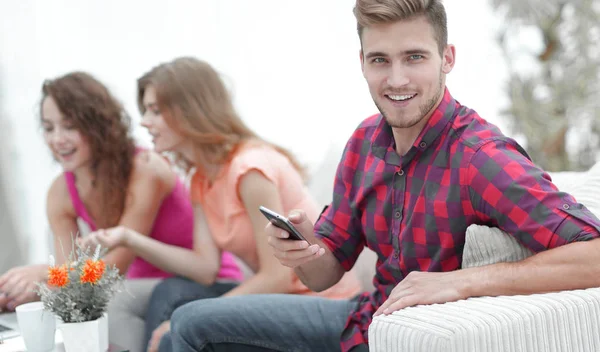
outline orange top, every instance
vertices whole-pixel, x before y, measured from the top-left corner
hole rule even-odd
[[[194,174],[191,181],[191,189],[192,201],[202,206],[212,236],[217,246],[223,251],[231,252],[246,263],[255,272],[259,267],[258,253],[251,220],[238,192],[238,188],[241,177],[249,171],[256,170],[260,172],[277,187],[285,215],[294,209],[303,209],[313,224],[317,220],[319,213],[318,205],[309,194],[300,175],[286,156],[280,153],[270,146],[262,143],[254,142],[248,142],[236,150],[228,163],[221,168],[219,175],[211,186],[199,172]],[[339,283],[329,289],[319,293],[311,291],[292,273],[293,289],[291,293],[314,295],[338,299],[345,299],[353,297],[361,291],[359,282],[353,273],[347,272]]]

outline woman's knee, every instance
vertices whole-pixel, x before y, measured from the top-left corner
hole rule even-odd
[[[150,300],[146,316],[147,325],[147,329],[154,329],[162,322],[170,319],[171,315],[175,309],[187,303],[201,298],[212,297],[210,288],[184,278],[174,277],[165,280],[155,287]]]
[[[187,279],[179,277],[173,277],[164,280],[155,287],[150,300],[151,302],[177,302],[195,299],[206,295],[210,295],[210,288],[203,285]]]
[[[170,278],[166,279],[156,286],[151,295],[148,308],[149,311],[161,310],[166,307],[169,309],[174,309],[178,303],[183,300],[185,296],[189,294],[186,290],[186,285],[181,278]]]

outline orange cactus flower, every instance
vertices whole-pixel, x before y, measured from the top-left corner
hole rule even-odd
[[[50,266],[48,270],[48,285],[58,287],[63,287],[67,285],[69,281],[67,266],[63,265],[61,266]]]
[[[104,273],[105,269],[105,263],[101,260],[95,261],[89,258],[84,265],[81,275],[80,279],[81,283],[88,283],[95,284],[101,278]]]

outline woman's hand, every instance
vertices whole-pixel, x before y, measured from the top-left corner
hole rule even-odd
[[[34,301],[39,300],[38,295],[33,291],[37,287],[37,283],[46,280],[48,266],[44,264],[38,265],[32,265],[17,267],[11,269],[0,277],[0,311],[5,310],[14,311],[15,307],[21,304]]]
[[[78,238],[78,244],[84,248],[88,248],[95,249],[98,244],[107,249],[110,250],[116,247],[123,246],[127,246],[128,239],[132,234],[132,230],[122,226],[118,226],[107,229],[101,229],[93,232],[83,237]]]
[[[163,335],[170,331],[170,320],[164,322],[156,328],[153,332],[150,340],[148,345],[148,349],[147,352],[158,352],[160,344],[161,338],[162,340]]]

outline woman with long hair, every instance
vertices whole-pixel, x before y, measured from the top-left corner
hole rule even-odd
[[[222,295],[229,296],[264,293],[285,293],[315,295],[333,298],[347,299],[360,292],[359,282],[350,272],[337,285],[326,291],[318,293],[310,291],[291,270],[279,264],[269,249],[264,231],[267,221],[258,209],[261,205],[283,215],[294,209],[304,209],[313,223],[319,215],[319,208],[308,192],[304,182],[304,170],[291,153],[261,138],[244,123],[235,110],[229,93],[218,73],[208,63],[193,58],[186,57],[156,66],[138,80],[138,104],[143,117],[142,124],[152,134],[156,152],[172,152],[181,165],[194,171],[191,183],[192,200],[198,217],[206,226],[205,230],[212,236],[215,252],[231,251],[253,272],[253,276]],[[170,313],[185,302],[177,298],[189,287],[176,277],[164,281],[155,288],[147,314],[147,337],[152,336],[149,351],[157,350],[162,335],[169,330]],[[206,266],[213,267],[216,255],[197,258]],[[135,237],[131,229],[130,236]]]
[[[47,195],[47,214],[54,240],[54,254],[57,264],[66,263],[76,235],[82,232],[78,222],[82,222],[92,231],[122,226],[134,230],[148,242],[169,248],[175,253],[191,253],[194,246],[194,216],[188,192],[179,178],[164,158],[155,152],[137,148],[130,134],[130,119],[121,105],[101,82],[85,72],[74,72],[43,83],[40,116],[45,141],[55,159],[65,171],[53,181]],[[159,261],[125,247],[114,247],[103,257],[108,265],[115,265],[126,278],[126,292],[117,295],[109,307],[111,340],[134,351],[141,351],[144,331],[144,313],[152,288],[163,279],[177,275],[187,276],[206,285],[214,284],[217,270],[227,280],[239,280],[241,276],[232,256],[224,257],[223,266],[217,261],[215,272],[207,270],[190,273],[187,269],[172,265],[169,260]],[[13,269],[0,278],[0,289],[10,297],[9,308],[36,297],[30,293],[36,282],[46,279],[46,265],[33,265]],[[94,250],[97,244],[93,233],[84,244]]]

